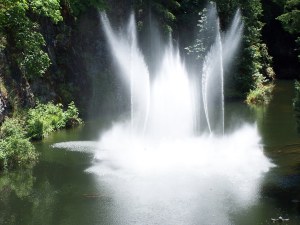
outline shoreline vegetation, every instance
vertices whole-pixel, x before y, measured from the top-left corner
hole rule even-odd
[[[64,111],[62,104],[55,104],[51,102],[46,104],[37,103],[35,107],[18,113],[12,117],[6,117],[0,128],[0,170],[8,170],[19,166],[26,167],[34,164],[38,158],[38,153],[31,141],[36,141],[41,140],[53,132],[59,130],[78,126],[84,122],[80,119],[78,110],[72,101]]]

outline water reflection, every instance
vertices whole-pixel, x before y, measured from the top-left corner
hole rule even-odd
[[[57,206],[57,196],[55,191],[53,187],[48,180],[38,184],[37,187],[36,179],[33,175],[33,169],[25,169],[27,170],[16,171],[8,173],[4,173],[0,178],[0,191],[1,195],[0,202],[0,224],[53,224],[55,223],[53,215],[54,210]],[[25,217],[20,217],[20,214],[25,215]],[[14,205],[10,204],[13,202],[17,203]],[[27,221],[24,223],[24,219]]]
[[[233,183],[223,176],[205,177],[197,176],[189,174],[179,173],[156,177],[148,178],[135,177],[127,178],[115,177],[107,180],[99,179],[99,184],[105,182],[108,188],[112,190],[113,201],[109,213],[111,218],[115,218],[110,224],[183,224],[234,224],[232,221],[232,214],[236,213],[238,214],[243,210],[249,209],[251,205],[257,201],[258,196],[253,193],[253,199],[243,199],[238,183]],[[240,192],[236,194],[233,190]]]
[[[28,200],[29,196],[33,193],[33,187],[35,179],[32,174],[32,169],[27,169],[20,171],[16,171],[8,173],[8,172],[1,174],[0,179],[0,224],[17,224],[18,218],[19,216],[18,211],[14,208],[17,207],[11,204],[12,199]]]

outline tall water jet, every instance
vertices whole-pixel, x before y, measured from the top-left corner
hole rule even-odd
[[[101,13],[101,18],[102,22],[108,42],[114,57],[120,68],[121,73],[128,88],[130,93],[130,106],[131,122],[132,132],[140,132],[144,133],[146,129],[149,111],[150,97],[150,85],[148,68],[144,60],[144,58],[138,47],[137,43],[136,28],[136,23],[133,15],[130,16],[130,20],[127,28],[127,32],[122,33],[114,32],[111,26],[105,13]]]
[[[204,108],[205,116],[207,121],[207,125],[210,133],[214,132],[224,134],[224,91],[223,84],[224,86],[223,61],[223,54],[221,37],[220,32],[220,27],[217,19],[216,26],[216,32],[215,43],[211,47],[208,53],[205,58],[203,66],[202,75],[202,92]]]
[[[217,12],[215,4],[211,4],[206,14],[206,20],[203,44],[207,50],[202,69],[197,77],[201,76],[202,81],[202,85],[193,85],[191,77],[196,77],[187,73],[186,67],[181,58],[178,49],[174,48],[171,42],[165,48],[164,53],[160,61],[153,70],[156,74],[150,74],[144,57],[138,47],[137,34],[134,17],[135,16],[131,15],[129,24],[126,32],[122,33],[118,32],[114,32],[105,14],[101,14],[102,22],[112,54],[116,60],[127,84],[130,93],[131,115],[131,132],[136,133],[141,133],[163,138],[170,137],[189,137],[195,135],[194,128],[198,125],[194,122],[202,123],[201,118],[205,119],[209,133],[220,134],[224,134],[224,70],[227,70],[238,48],[242,32],[242,26],[240,11],[237,11],[230,29],[222,38]],[[196,112],[201,106],[204,110],[204,116],[200,118]],[[203,127],[199,133],[206,131]],[[200,90],[201,95],[197,94]]]
[[[102,23],[113,55],[122,71],[125,75],[124,77],[128,85],[131,97],[131,132],[140,133],[140,126],[149,135],[163,138],[168,137],[188,137],[193,135],[193,123],[194,119],[193,96],[188,74],[179,54],[179,50],[175,48],[171,42],[166,47],[160,63],[155,70],[155,74],[151,74],[153,82],[150,84],[149,72],[143,56],[137,46],[137,37],[134,17],[132,14],[128,27],[128,32],[125,36],[118,32],[114,32],[105,14],[101,14]],[[130,58],[125,55],[123,51],[130,53]],[[149,128],[146,131],[146,125]]]
[[[203,29],[204,36],[210,37],[213,41],[207,42],[205,48],[209,50],[205,57],[202,70],[202,94],[204,111],[208,129],[210,133],[219,133],[224,134],[224,92],[224,70],[227,72],[238,50],[242,35],[243,25],[241,18],[240,10],[237,10],[230,28],[223,38],[221,36],[220,23],[217,14],[216,4],[211,4],[205,16],[207,19]]]
[[[228,32],[225,34],[222,44],[223,42],[223,65],[227,70],[234,59],[239,47],[241,41],[243,29],[244,26],[242,20],[241,11],[238,9],[236,12],[230,28]]]
[[[215,40],[211,45],[207,47],[209,50],[204,60],[202,72],[202,92],[205,116],[209,132],[218,131],[224,134],[224,111],[223,74],[222,45],[220,31],[219,21],[218,21],[216,8],[214,5],[208,12],[209,14],[208,19],[212,21],[209,28],[210,37]]]
[[[184,64],[181,60],[179,50],[174,48],[171,43],[166,47],[161,64],[158,68],[157,73],[154,78],[151,87],[152,92],[151,99],[151,108],[149,120],[149,135],[153,137],[154,136],[162,138],[184,138],[193,136],[193,129],[194,113],[193,102],[191,86],[188,74]]]

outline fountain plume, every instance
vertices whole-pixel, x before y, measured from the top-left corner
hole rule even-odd
[[[120,72],[129,90],[130,94],[131,128],[131,132],[140,133],[140,132],[145,133],[148,118],[150,103],[150,87],[149,72],[143,56],[138,47],[137,41],[135,19],[133,13],[130,17],[130,20],[127,29],[126,35],[120,32],[114,32],[107,17],[106,13],[101,13],[101,18],[104,30],[112,52],[121,72]]]
[[[108,186],[116,203],[110,201],[109,210],[120,220],[114,224],[131,224],[135,222],[143,224],[232,224],[231,217],[234,209],[244,209],[254,204],[259,198],[259,188],[263,174],[267,172],[272,165],[263,153],[259,134],[255,125],[243,125],[232,133],[224,132],[224,73],[233,61],[240,42],[243,28],[240,12],[238,9],[228,32],[221,33],[215,5],[211,5],[207,12],[208,18],[206,38],[203,42],[206,46],[204,61],[199,63],[204,66],[195,74],[189,74],[177,48],[171,42],[161,45],[163,54],[158,54],[150,74],[147,61],[139,48],[134,18],[132,14],[126,31],[120,32],[114,30],[105,14],[101,13],[101,20],[111,52],[130,95],[130,116],[127,121],[115,123],[112,128],[102,133],[95,152],[92,166],[85,171],[96,174],[97,182]],[[74,149],[74,143],[61,143],[55,147]],[[200,132],[195,132],[195,128],[202,121],[207,127],[202,126]],[[200,107],[205,109],[201,117],[198,112]],[[87,146],[80,144],[83,149]]]
[[[256,175],[266,171],[270,165],[261,152],[256,128],[244,128],[233,134],[226,134],[224,124],[224,71],[228,69],[234,58],[241,40],[243,28],[240,11],[237,10],[228,32],[222,33],[220,27],[220,23],[217,15],[216,4],[211,4],[207,12],[207,23],[203,33],[206,37],[203,41],[206,50],[204,60],[200,63],[203,67],[197,75],[188,73],[184,62],[181,58],[178,47],[172,44],[171,39],[165,46],[157,57],[161,57],[152,73],[149,73],[148,65],[142,52],[139,48],[134,16],[132,14],[126,32],[114,31],[105,13],[100,14],[103,26],[112,55],[116,61],[130,93],[131,116],[128,121],[121,123],[116,123],[110,131],[103,133],[99,142],[99,149],[109,150],[103,155],[103,151],[97,151],[94,159],[109,161],[122,168],[128,168],[138,171],[147,168],[147,170],[162,168],[163,171],[167,165],[168,169],[176,168],[176,166],[201,168],[218,156],[223,145],[229,146],[224,154],[233,161],[233,167],[242,165],[234,160],[235,154],[233,153],[234,143],[237,139],[237,133],[242,134],[239,138],[244,139],[244,134],[251,135],[253,139],[252,146],[243,146],[240,150],[241,161],[258,160],[260,164]],[[202,127],[200,132],[196,132],[195,128],[201,119],[208,128]],[[244,158],[246,148],[255,154],[250,153],[249,158]],[[204,116],[199,116],[198,107],[203,107]],[[212,170],[219,168],[218,164],[213,166]],[[258,153],[258,159],[252,157]],[[202,82],[195,84],[195,79]],[[222,168],[223,163],[219,162]]]

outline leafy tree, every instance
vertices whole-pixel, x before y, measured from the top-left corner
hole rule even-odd
[[[60,6],[60,0],[33,0],[28,3],[30,8],[35,14],[40,15],[47,17],[48,17],[55,23],[56,23],[62,20],[62,17],[60,11],[61,7]]]
[[[33,19],[37,16],[43,16],[48,17],[55,23],[62,20],[60,13],[60,6],[58,0],[33,0],[29,1],[21,0],[2,0],[0,10],[0,36],[6,38],[7,42],[7,51],[9,52],[10,60],[17,65],[20,72],[26,77],[32,78],[36,76],[42,76],[50,65],[50,60],[46,52],[44,51],[45,41],[42,35],[39,31],[39,24]]]
[[[195,41],[194,45],[184,48],[187,50],[188,54],[193,54],[197,57],[196,58],[202,60],[200,61],[204,61],[204,59],[207,53],[208,52],[215,41],[215,36],[219,27],[217,27],[217,23],[216,19],[217,19],[216,15],[213,13],[209,13],[210,10],[207,9],[211,8],[211,7],[215,8],[215,3],[210,2],[207,6],[209,8],[205,8],[200,12],[198,14],[198,18],[197,29],[198,27],[197,37]]]
[[[271,66],[272,62],[272,57],[268,53],[267,46],[263,43],[262,38],[262,29],[264,25],[261,21],[263,11],[261,1],[257,0],[253,0],[249,1],[240,1],[241,6],[245,24],[244,46],[243,55],[244,55],[241,66],[242,70],[247,74],[249,74],[252,80],[248,80],[249,84],[251,84],[251,89],[247,97],[247,101],[249,104],[254,103],[264,103],[269,101],[273,87],[272,83],[270,83],[274,78],[275,74]]]
[[[136,0],[135,5],[136,8],[138,13],[138,25],[139,29],[142,29],[145,22],[146,18],[149,14],[150,13],[154,15],[159,21],[158,22],[163,31],[167,33],[171,33],[173,30],[172,26],[173,27],[175,26],[174,22],[176,21],[175,11],[181,6],[179,2],[180,1],[172,0]]]
[[[190,38],[194,36],[198,31],[199,26],[198,28],[197,26],[199,18],[199,14],[205,6],[206,6],[207,2],[206,0],[184,0],[180,1],[180,6],[181,7],[176,10],[175,14],[177,21],[176,20],[177,27],[178,29],[176,34],[174,35],[178,35],[180,44],[181,46],[185,46],[190,45]]]
[[[291,34],[295,35],[296,42],[300,47],[300,0],[284,0],[278,1],[273,0],[276,2],[281,5],[284,9],[284,13],[277,18],[277,19],[281,21],[282,24],[284,29]],[[298,57],[300,61],[300,53]]]
[[[92,7],[99,9],[103,9],[107,8],[107,1],[105,0],[61,0],[61,3],[62,5],[70,10],[71,14],[77,17],[78,16],[82,13],[86,11],[88,9]]]

